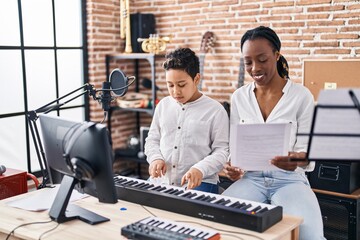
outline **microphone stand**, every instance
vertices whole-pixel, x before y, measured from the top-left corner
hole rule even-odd
[[[29,124],[30,129],[35,148],[43,179],[42,183],[38,185],[38,189],[46,187],[49,180],[49,168],[48,168],[45,154],[36,122],[38,118],[38,113],[46,114],[54,110],[59,110],[62,106],[87,93],[91,96],[96,100],[101,103],[106,117],[106,114],[110,107],[110,103],[113,99],[110,92],[114,92],[118,96],[123,96],[126,92],[128,87],[134,82],[136,78],[134,76],[130,77],[126,77],[124,73],[118,69],[115,69],[111,74],[109,82],[103,82],[102,89],[96,90],[93,85],[87,83],[82,86],[47,104],[35,110],[29,111],[27,112],[26,117]],[[59,103],[59,101],[65,98],[74,94],[80,90],[84,90],[84,91],[62,103]],[[116,80],[118,79],[122,80],[120,85],[114,81],[114,87],[111,80]],[[99,96],[95,96],[98,91],[104,92]],[[117,94],[115,92],[120,90],[125,90]],[[129,84],[128,82],[129,78],[133,80]],[[54,105],[52,104],[57,103]]]
[[[62,106],[87,93],[92,96],[94,100],[101,100],[101,98],[96,96],[96,89],[94,89],[93,85],[87,83],[81,87],[72,91],[57,99],[35,110],[29,111],[26,116],[28,121],[31,133],[35,148],[43,179],[40,185],[39,183],[38,189],[46,187],[49,180],[49,170],[47,164],[46,158],[39,132],[36,122],[38,118],[38,113],[46,114],[54,110],[58,110]],[[82,89],[86,90],[81,93],[62,103],[57,103],[61,100],[71,95],[72,95],[78,91],[82,90]],[[55,103],[58,104],[51,105]]]

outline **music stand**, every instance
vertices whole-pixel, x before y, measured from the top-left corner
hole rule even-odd
[[[317,105],[315,107],[310,132],[309,134],[297,134],[303,136],[305,135],[309,137],[307,153],[306,159],[310,161],[330,161],[353,162],[360,161],[360,105],[359,101],[360,93],[360,89],[339,89],[335,90],[322,90],[319,96]]]

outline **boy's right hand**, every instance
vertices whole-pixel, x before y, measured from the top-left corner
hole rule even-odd
[[[150,176],[154,178],[164,176],[166,172],[166,165],[164,160],[160,159],[152,161],[149,167],[149,172]]]
[[[223,171],[230,180],[234,181],[238,180],[243,176],[244,172],[244,171],[237,167],[234,167],[229,163],[225,165]]]

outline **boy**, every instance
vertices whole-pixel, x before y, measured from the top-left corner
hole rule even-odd
[[[200,80],[199,67],[199,59],[191,49],[187,48],[180,48],[166,55],[166,60],[163,65],[166,72],[166,81],[168,90],[170,95],[162,99],[157,106],[153,118],[145,145],[145,154],[149,163],[149,173],[151,177],[155,178],[164,176],[166,183],[177,186],[182,186],[187,183],[187,188],[214,193],[218,193],[218,173],[223,167],[228,157],[229,153],[228,141],[229,137],[229,121],[227,113],[220,103],[206,96],[199,91],[197,86]]]

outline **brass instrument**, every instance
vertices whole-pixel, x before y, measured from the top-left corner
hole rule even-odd
[[[130,0],[120,0],[120,8],[121,13],[120,20],[120,35],[121,39],[124,39],[125,37],[125,53],[132,53],[131,38],[130,16],[129,1]]]
[[[142,42],[141,46],[143,51],[145,52],[157,54],[166,50],[166,44],[170,42],[171,41],[171,37],[169,36],[163,37],[159,37],[159,35],[157,34],[150,34],[149,38],[148,39],[144,38],[138,38],[137,40],[138,42]]]

